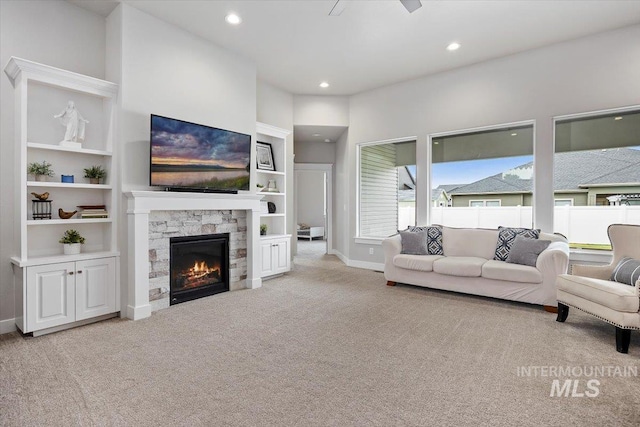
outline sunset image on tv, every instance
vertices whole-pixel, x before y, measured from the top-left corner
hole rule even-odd
[[[249,180],[251,139],[248,135],[154,115],[151,115],[151,185],[171,187],[181,187],[220,190],[249,190]]]

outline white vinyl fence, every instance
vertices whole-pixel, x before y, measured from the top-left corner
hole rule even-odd
[[[554,216],[554,232],[558,232],[564,235],[573,243],[583,243],[608,244],[607,227],[614,223],[640,224],[640,206],[561,206],[555,207]],[[431,207],[432,223],[455,227],[497,228],[498,226],[521,227],[531,228],[532,224],[532,207],[528,206],[519,207]],[[404,229],[408,225],[415,225],[415,208],[411,206],[401,206],[399,210],[399,229]]]

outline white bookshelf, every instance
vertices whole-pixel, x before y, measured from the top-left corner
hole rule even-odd
[[[283,273],[290,270],[290,258],[291,236],[286,230],[287,220],[286,204],[287,184],[286,179],[288,172],[286,167],[287,137],[290,131],[261,123],[256,124],[257,142],[271,144],[275,171],[257,169],[256,174],[256,181],[266,189],[270,181],[275,181],[278,192],[263,191],[257,187],[257,194],[262,195],[262,202],[270,202],[274,204],[276,209],[275,213],[260,213],[260,224],[267,224],[267,234],[261,237],[261,252],[262,278]]]
[[[118,279],[119,255],[117,236],[117,157],[114,149],[116,100],[119,87],[113,83],[23,59],[12,57],[4,70],[14,87],[15,125],[15,158],[14,221],[16,228],[12,260],[16,298],[16,324],[23,333],[41,334],[73,326],[90,318],[103,318],[118,312],[120,303]],[[66,107],[67,101],[73,101],[87,122],[84,140],[79,148],[60,145],[65,129],[54,116]],[[62,219],[58,214],[59,208],[70,213],[82,205],[105,205],[110,218]],[[79,255],[65,255],[59,240],[67,229],[76,229],[86,240]],[[34,219],[32,209],[34,197],[31,193],[40,193],[48,192],[51,203],[51,219]],[[27,172],[29,163],[46,161],[52,165],[54,176],[44,181],[35,181]],[[103,183],[91,184],[84,176],[83,169],[100,164],[108,173]],[[61,175],[74,175],[74,183],[61,182]]]

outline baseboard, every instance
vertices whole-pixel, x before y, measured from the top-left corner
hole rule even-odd
[[[384,271],[384,263],[379,263],[369,262],[357,260],[349,260],[347,264],[348,266],[358,268],[379,271]]]
[[[384,271],[384,263],[379,263],[369,262],[357,260],[350,260],[344,255],[338,251],[334,249],[330,249],[328,253],[336,256],[346,265],[350,267],[359,268],[378,271]]]
[[[12,332],[17,330],[17,328],[15,324],[15,319],[13,318],[11,319],[1,320],[0,323],[0,335],[3,334]]]
[[[348,265],[348,258],[345,256],[340,252],[334,249],[330,249],[328,253],[336,256],[346,265]]]
[[[131,306],[127,306],[127,318],[134,320],[138,320],[146,318],[151,316],[152,308],[150,304],[140,306],[136,307]]]
[[[262,286],[262,278],[257,278],[251,279],[247,278],[246,281],[246,288],[249,289],[254,289],[258,288]]]

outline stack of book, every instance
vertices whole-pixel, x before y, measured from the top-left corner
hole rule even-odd
[[[97,218],[109,218],[108,212],[106,209],[106,205],[81,205],[77,207],[82,209],[80,213],[80,218],[84,219]]]

